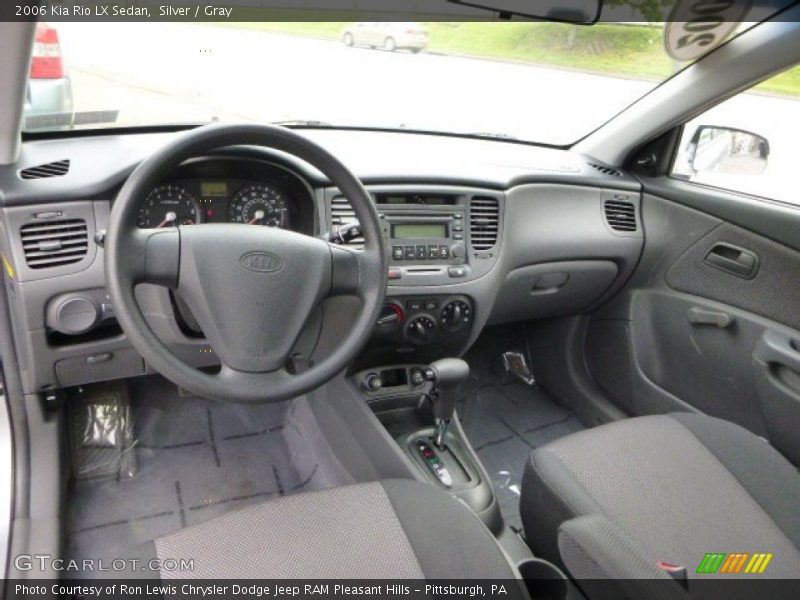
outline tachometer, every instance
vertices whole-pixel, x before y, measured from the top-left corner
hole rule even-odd
[[[171,184],[157,186],[150,192],[141,206],[138,213],[137,223],[140,228],[154,228],[196,224],[200,221],[200,213],[196,200],[187,190],[180,186]]]
[[[285,228],[289,226],[289,213],[287,200],[285,194],[279,190],[263,184],[246,186],[235,194],[230,207],[230,220],[241,223]]]

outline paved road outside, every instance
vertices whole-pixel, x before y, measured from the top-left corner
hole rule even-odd
[[[271,121],[313,119],[336,124],[419,128],[463,132],[494,132],[547,143],[568,144],[593,130],[653,87],[656,83],[514,63],[426,53],[417,54],[345,47],[342,43],[219,26],[175,23],[111,24],[59,23],[62,46],[74,85],[76,110],[119,109],[119,123],[126,124],[220,120]],[[798,101],[746,93],[704,118],[722,124],[742,127],[765,135],[771,143],[770,188],[788,195],[789,186],[782,176],[796,147]]]

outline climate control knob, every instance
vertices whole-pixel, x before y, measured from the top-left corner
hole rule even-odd
[[[451,332],[459,331],[471,324],[472,320],[472,308],[469,303],[463,300],[454,300],[443,307],[440,314],[440,318],[444,329]]]
[[[405,314],[402,306],[395,302],[387,302],[384,305],[376,324],[378,332],[385,334],[394,332],[400,328],[405,318]]]
[[[426,314],[416,316],[408,322],[405,332],[407,338],[413,342],[419,344],[424,344],[430,342],[436,329],[436,322],[434,318]]]

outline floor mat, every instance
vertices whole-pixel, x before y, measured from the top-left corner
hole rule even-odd
[[[522,527],[519,511],[520,484],[525,463],[532,449],[565,435],[585,429],[583,425],[571,411],[557,404],[553,398],[538,388],[529,386],[505,372],[501,354],[506,351],[525,351],[525,340],[519,328],[489,328],[465,357],[471,368],[470,382],[467,388],[472,391],[458,404],[458,415],[470,442],[490,475],[502,514],[509,525],[518,530]]]
[[[320,463],[306,455],[293,457],[289,447],[297,448],[298,431],[289,413],[294,407],[289,403],[247,406],[226,404],[179,396],[176,387],[159,376],[132,380],[130,390],[133,406],[137,470],[134,478],[101,479],[72,482],[68,507],[68,556],[74,559],[125,556],[126,550],[186,526],[205,521],[228,511],[285,494],[330,486],[333,479]]]

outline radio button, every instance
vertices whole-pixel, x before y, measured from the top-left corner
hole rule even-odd
[[[450,247],[442,245],[444,246],[439,246],[439,249],[438,254],[439,258],[446,259],[449,257],[449,248]]]
[[[463,233],[456,233],[453,235],[453,239],[458,240],[463,240],[464,238]]]
[[[456,232],[463,232],[463,226],[459,225],[454,225],[453,227],[453,231]]]
[[[414,246],[405,246],[404,249],[404,259],[407,260],[414,260],[416,257],[416,247]]]
[[[428,257],[432,259],[435,259],[440,257],[439,246],[437,245],[429,245],[427,251],[428,249]]]
[[[428,258],[427,246],[423,245],[420,245],[416,246],[416,258],[419,260],[423,260]]]
[[[404,256],[404,250],[402,246],[393,246],[392,249],[392,253],[393,259],[398,260],[403,260]]]

